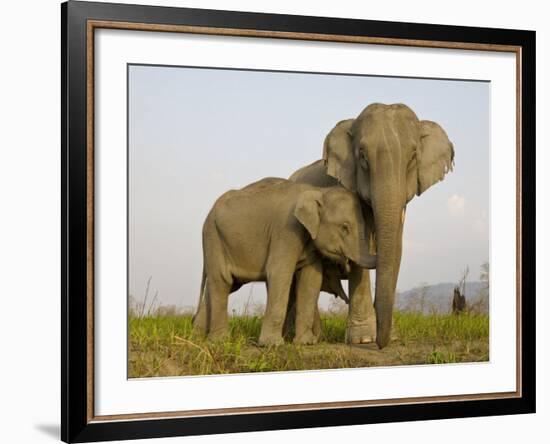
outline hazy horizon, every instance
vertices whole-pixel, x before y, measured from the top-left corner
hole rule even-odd
[[[471,281],[478,281],[481,264],[489,260],[490,175],[489,150],[490,139],[489,124],[490,84],[485,82],[254,71],[132,65],[129,69],[129,221],[129,293],[138,300],[142,298],[150,276],[152,297],[158,290],[158,303],[193,308],[198,300],[202,266],[201,230],[203,222],[215,199],[229,189],[240,188],[263,177],[288,177],[296,170],[322,157],[323,138],[339,120],[356,117],[371,102],[406,103],[420,118],[436,121],[444,128],[455,147],[455,168],[445,179],[408,204],[398,290],[404,291],[425,283],[431,284],[458,282],[464,268],[469,265]],[[230,297],[230,308],[240,310],[250,297],[255,304],[265,301],[265,284],[256,283],[244,287]],[[325,306],[334,298],[323,294],[320,305]]]

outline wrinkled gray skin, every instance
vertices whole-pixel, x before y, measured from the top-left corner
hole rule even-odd
[[[358,195],[361,201],[366,230],[365,235],[371,246],[370,252],[377,254],[375,305],[373,310],[369,270],[352,267],[349,277],[350,302],[346,340],[350,343],[363,343],[376,341],[379,347],[383,348],[389,343],[395,294],[402,253],[402,238],[406,204],[416,195],[420,195],[434,184],[442,180],[447,172],[451,171],[454,163],[454,149],[445,132],[437,123],[419,119],[410,108],[402,104],[387,105],[375,103],[366,107],[357,118],[339,122],[325,139],[323,159],[299,170],[292,175],[290,180],[322,187],[340,185]]]
[[[350,261],[359,266],[374,268],[376,258],[369,254],[366,241],[361,237],[365,230],[358,197],[341,187],[321,188],[277,178],[266,178],[241,189],[227,192],[216,201],[203,226],[203,244],[204,266],[199,307],[193,321],[195,329],[214,339],[225,336],[228,331],[227,296],[249,281],[266,281],[268,290],[267,303],[259,341],[260,345],[278,345],[283,342],[282,331],[286,313],[290,289],[294,278],[296,293],[296,334],[293,342],[309,345],[318,341],[313,329],[318,298],[323,282],[323,256],[350,270]]]

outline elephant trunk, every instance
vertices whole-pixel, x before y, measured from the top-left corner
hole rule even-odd
[[[376,224],[377,256],[376,287],[375,294],[375,306],[377,329],[377,336],[376,341],[379,348],[383,348],[389,344],[392,324],[392,317],[397,281],[401,259],[402,249],[403,205],[398,201],[390,201],[383,199],[383,208],[374,207]]]
[[[371,269],[376,268],[376,256],[371,254],[370,255],[368,242],[365,238],[360,238],[357,244],[356,243],[358,250],[354,252],[350,258],[352,261],[362,268]],[[364,234],[364,228],[360,231]]]
[[[349,299],[342,286],[339,280],[338,282],[338,287],[336,290],[337,293],[336,296],[341,298],[346,304],[349,304]]]

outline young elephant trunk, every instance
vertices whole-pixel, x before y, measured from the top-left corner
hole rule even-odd
[[[355,257],[351,258],[354,263],[363,268],[372,269],[376,268],[376,256],[369,253],[369,247],[368,243],[365,239],[361,238],[358,245],[359,249]]]

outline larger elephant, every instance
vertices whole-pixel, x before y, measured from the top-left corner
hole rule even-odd
[[[403,229],[406,205],[415,196],[419,196],[436,183],[442,180],[454,165],[454,148],[444,130],[435,122],[419,119],[409,107],[403,104],[385,104],[375,103],[366,107],[357,118],[341,121],[330,131],[325,140],[322,159],[295,172],[289,179],[319,186],[332,186],[336,183],[359,195],[362,204],[366,225],[365,237],[371,240],[377,255],[376,283],[374,309],[372,302],[369,270],[353,267],[349,276],[350,303],[346,338],[349,343],[371,342],[374,338],[381,349],[389,344],[396,287],[401,262]]]

